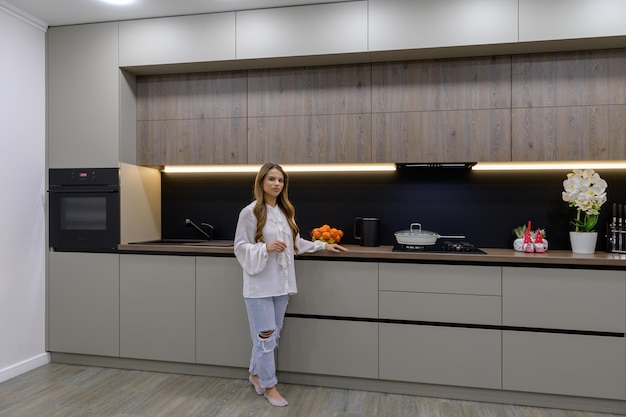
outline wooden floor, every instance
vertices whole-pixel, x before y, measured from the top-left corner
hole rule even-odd
[[[281,391],[290,403],[286,408],[271,407],[262,396],[258,396],[248,381],[218,378],[57,364],[48,364],[0,384],[0,417],[213,417],[264,416],[365,417],[402,417],[406,416],[465,417],[613,417],[613,415],[451,400],[294,385],[280,384]]]

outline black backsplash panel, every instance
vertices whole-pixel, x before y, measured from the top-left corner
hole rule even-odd
[[[568,224],[576,212],[561,200],[562,186],[568,171],[521,172],[491,172],[439,168],[377,173],[318,173],[314,174],[290,173],[290,199],[296,208],[296,219],[303,237],[307,237],[311,229],[326,223],[343,230],[345,234],[342,243],[359,244],[353,236],[354,217],[380,217],[380,243],[387,246],[395,243],[394,231],[409,229],[411,222],[420,222],[423,228],[444,235],[465,235],[467,241],[486,248],[511,248],[514,237],[512,229],[531,220],[534,228],[546,228],[550,249],[569,249]],[[205,222],[215,226],[215,239],[233,239],[239,211],[252,200],[253,174],[162,174],[162,233],[164,238],[203,238],[195,228],[185,226],[185,219],[189,218],[197,224]],[[609,184],[607,191],[609,199],[602,209],[600,220],[596,229],[600,233],[598,250],[606,250],[604,237],[613,202],[626,204],[626,171],[598,171]]]

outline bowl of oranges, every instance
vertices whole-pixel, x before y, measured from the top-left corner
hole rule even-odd
[[[317,228],[312,229],[311,236],[313,241],[318,240],[331,244],[340,242],[340,241],[343,236],[343,231],[334,227],[329,226],[327,223],[322,226]]]

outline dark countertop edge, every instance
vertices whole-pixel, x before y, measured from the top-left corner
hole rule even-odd
[[[602,252],[597,252],[592,255],[580,255],[564,250],[558,250],[548,251],[544,254],[529,254],[517,252],[512,249],[492,248],[481,248],[487,254],[431,253],[418,253],[392,252],[393,246],[365,247],[357,245],[344,245],[350,251],[338,253],[333,253],[322,251],[298,255],[297,259],[318,259],[344,261],[401,262],[432,263],[448,263],[494,265],[539,266],[595,267],[599,267],[626,270],[626,254],[617,254]],[[157,254],[207,256],[234,256],[233,247],[212,247],[204,246],[120,244],[117,251],[122,254]]]

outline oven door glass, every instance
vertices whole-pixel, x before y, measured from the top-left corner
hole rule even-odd
[[[104,191],[66,192],[62,191],[50,192],[50,246],[59,251],[75,251],[96,249],[106,251],[116,249],[120,239],[120,216],[119,191]]]

